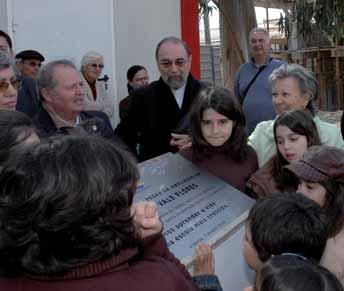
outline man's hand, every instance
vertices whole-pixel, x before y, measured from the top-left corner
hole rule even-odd
[[[137,225],[141,235],[142,240],[143,239],[152,235],[157,234],[162,231],[162,224],[159,218],[157,209],[157,205],[153,202],[139,202],[133,204],[131,210],[133,217],[133,219],[136,224]]]
[[[179,134],[171,133],[172,138],[169,145],[177,147],[180,150],[191,147],[192,143],[191,138],[189,135],[185,134]]]
[[[215,263],[213,253],[211,248],[208,244],[204,243],[199,243],[195,250],[194,259],[193,273],[195,276],[198,275],[213,275],[215,272]]]

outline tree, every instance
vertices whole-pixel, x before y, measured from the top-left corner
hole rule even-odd
[[[296,17],[298,25],[298,31],[304,35],[311,35],[315,28],[325,33],[329,38],[333,45],[342,38],[344,37],[344,0],[334,0],[330,1],[326,0],[296,0],[295,5]]]
[[[200,10],[200,15],[203,16],[205,12],[209,14],[212,9],[218,9],[220,17],[221,58],[221,66],[222,78],[226,87],[233,89],[233,82],[235,73],[241,64],[247,60],[248,56],[248,44],[247,35],[250,30],[257,25],[254,8],[252,0],[199,0]]]
[[[339,98],[343,95],[342,88],[342,83],[340,71],[339,46],[344,37],[344,0],[334,0],[330,1],[326,0],[295,0],[295,8],[298,32],[302,34],[307,40],[307,36],[312,36],[316,30],[327,36],[332,45],[336,47],[336,80],[337,102],[339,106],[343,106],[344,101]]]
[[[207,44],[211,44],[211,35],[210,31],[209,14],[210,16],[215,8],[216,10],[216,6],[212,6],[211,3],[212,3],[216,4],[211,0],[199,0],[199,13],[201,17],[202,17],[204,22],[205,42]]]

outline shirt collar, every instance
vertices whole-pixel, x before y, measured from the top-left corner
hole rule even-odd
[[[176,101],[179,106],[180,109],[182,106],[183,101],[184,97],[185,90],[186,86],[186,82],[182,87],[175,90],[172,90],[173,95],[174,94]]]
[[[43,104],[44,109],[46,109],[53,121],[57,129],[69,127],[76,127],[81,121],[80,115],[77,116],[75,122],[73,123],[69,122],[65,120],[60,116],[53,110],[52,110]]]

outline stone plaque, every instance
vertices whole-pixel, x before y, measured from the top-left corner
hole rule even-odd
[[[254,201],[247,196],[218,178],[198,168],[178,154],[168,153],[144,162],[139,165],[141,177],[137,192],[134,201],[155,201],[158,206],[160,217],[164,225],[164,235],[171,251],[187,265],[190,263],[195,246],[201,241],[207,242],[213,245],[217,244],[226,239],[242,225]]]

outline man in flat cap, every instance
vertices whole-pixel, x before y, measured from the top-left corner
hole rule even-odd
[[[17,110],[26,113],[28,116],[33,117],[39,112],[40,108],[37,89],[37,83],[36,79],[42,63],[45,60],[42,54],[34,50],[24,50],[15,55],[16,63],[17,68],[19,72],[19,77],[23,84],[23,94],[18,95]]]
[[[36,79],[38,73],[42,63],[45,59],[42,54],[37,51],[33,50],[26,50],[19,52],[15,57],[15,58],[17,62],[17,66],[22,75],[35,79]]]

